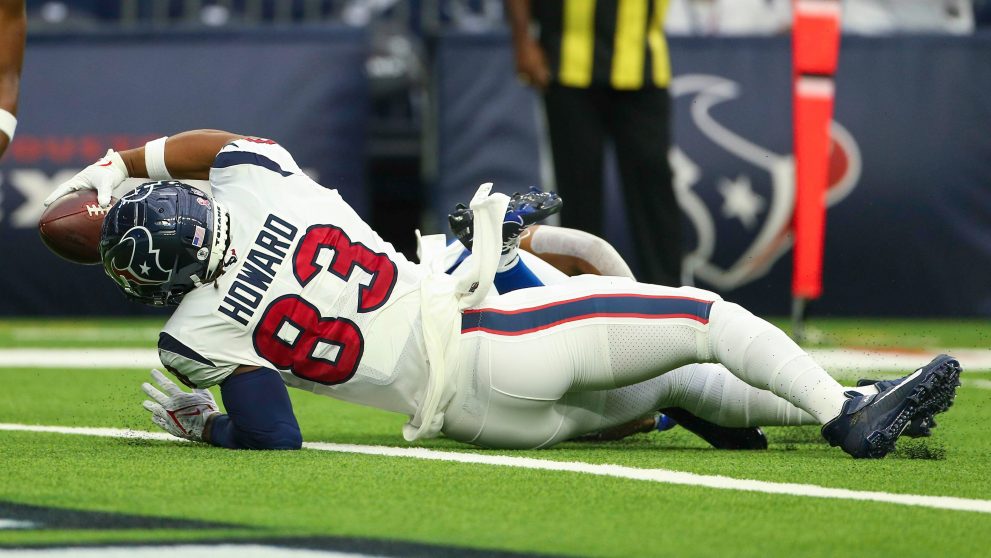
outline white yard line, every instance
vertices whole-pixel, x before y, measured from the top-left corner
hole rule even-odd
[[[305,443],[304,447],[311,450],[430,460],[588,474],[634,480],[720,489],[846,500],[867,501],[950,510],[991,513],[991,501],[953,497],[901,494],[822,487],[813,485],[740,479],[714,475],[705,475],[661,469],[645,469],[616,465],[556,461],[532,458],[435,450],[413,447],[399,447],[320,443]],[[165,433],[159,433],[107,428],[58,427],[0,423],[0,431],[21,431],[122,438],[161,440],[178,440]]]
[[[991,380],[979,379],[969,379],[969,378],[964,381],[964,385],[968,387],[976,387],[982,389],[991,390]]]
[[[842,377],[875,373],[879,371],[897,371],[904,375],[929,362],[939,352],[944,352],[953,356],[959,360],[965,371],[991,369],[991,349],[957,348],[934,350],[921,350],[915,351],[870,349],[832,348],[830,349],[813,349],[809,351],[815,360],[833,375]]]
[[[142,349],[58,349],[50,348],[36,349],[0,349],[0,367],[19,368],[69,368],[78,369],[101,368],[143,368],[162,367],[156,351],[152,348]]]

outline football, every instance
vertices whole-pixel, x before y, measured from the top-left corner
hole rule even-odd
[[[101,208],[97,200],[97,193],[93,190],[81,190],[63,196],[46,208],[39,221],[39,233],[44,244],[53,252],[64,259],[81,264],[96,264],[100,262],[99,245],[102,225],[109,208]],[[112,198],[111,205],[117,200]]]

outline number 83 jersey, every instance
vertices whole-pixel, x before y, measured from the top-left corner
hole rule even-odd
[[[209,175],[214,198],[230,213],[231,242],[223,274],[216,282],[196,288],[186,295],[160,335],[159,352],[163,364],[185,384],[202,388],[221,382],[241,365],[276,368],[290,386],[411,415],[426,384],[427,368],[420,325],[419,283],[425,273],[380,238],[335,191],[321,186],[306,176],[285,149],[268,139],[246,138],[229,143],[218,154]]]

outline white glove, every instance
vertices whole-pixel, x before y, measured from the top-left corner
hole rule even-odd
[[[192,393],[184,391],[157,369],[152,369],[151,374],[155,381],[165,392],[164,394],[147,382],[143,383],[142,390],[156,402],[145,400],[142,406],[152,413],[152,420],[157,425],[175,436],[194,441],[203,441],[203,431],[210,416],[220,414],[214,398],[208,390],[194,389]]]
[[[44,202],[46,207],[62,196],[75,191],[89,189],[96,189],[98,196],[98,202],[102,208],[109,206],[113,190],[128,177],[128,171],[121,156],[116,151],[109,149],[105,155],[95,163],[78,172],[74,177],[58,186]]]

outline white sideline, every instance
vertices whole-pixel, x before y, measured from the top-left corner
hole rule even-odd
[[[578,473],[662,483],[796,496],[877,502],[949,510],[991,513],[991,501],[955,497],[902,494],[823,487],[814,485],[741,479],[713,475],[705,475],[661,469],[645,469],[616,465],[556,461],[532,458],[435,450],[413,447],[398,447],[321,443],[304,443],[304,447],[311,450],[420,459]],[[106,428],[61,427],[0,423],[0,431],[19,431],[138,439],[182,441],[165,433]]]
[[[147,368],[162,367],[156,349],[75,349],[37,348],[35,349],[0,349],[0,367],[21,368],[69,368],[76,369],[99,368]]]
[[[107,368],[149,368],[161,366],[156,352],[153,348],[125,349],[73,349],[39,348],[23,349],[0,349],[0,367],[96,369]],[[939,351],[906,351],[841,348],[813,349],[809,351],[813,358],[834,376],[845,378],[854,378],[875,375],[879,371],[907,373],[929,361]],[[957,357],[964,366],[965,372],[979,370],[991,370],[991,349],[953,348],[941,350]]]

